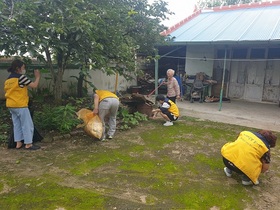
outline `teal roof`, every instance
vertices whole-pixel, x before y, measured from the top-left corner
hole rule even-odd
[[[169,35],[174,38],[172,42],[177,43],[218,43],[254,42],[273,42],[280,43],[280,1],[271,2],[257,3],[214,8],[195,12],[194,14],[167,30],[162,32],[162,35]]]

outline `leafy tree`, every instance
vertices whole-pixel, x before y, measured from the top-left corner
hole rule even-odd
[[[155,43],[159,43],[163,41],[163,37],[158,34],[166,28],[159,22],[165,19],[167,14],[171,13],[166,9],[167,3],[161,0],[149,5],[146,0],[5,0],[0,3],[0,18],[1,24],[0,35],[0,51],[4,51],[6,56],[16,55],[25,56],[27,52],[32,58],[37,58],[48,66],[53,82],[53,88],[56,101],[60,101],[62,94],[62,78],[68,64],[76,64],[83,69],[98,69],[110,74],[117,72],[121,75],[128,76],[128,73],[134,70],[135,66],[134,58],[136,53],[140,52],[149,53],[153,52]]]

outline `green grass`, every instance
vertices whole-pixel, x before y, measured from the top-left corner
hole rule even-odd
[[[0,205],[2,210],[3,209],[56,209],[62,207],[65,209],[101,209],[104,204],[104,197],[90,190],[82,189],[75,189],[68,187],[62,186],[55,182],[55,180],[44,180],[35,178],[37,179],[21,179],[12,187],[15,187],[10,193],[2,195]]]
[[[0,166],[3,172],[0,176],[0,209],[121,209],[209,209],[214,208],[222,210],[245,209],[249,206],[254,206],[254,197],[259,197],[259,191],[251,187],[243,187],[238,176],[228,179],[223,172],[223,164],[220,149],[226,142],[234,140],[240,131],[249,128],[205,121],[201,121],[194,118],[183,118],[170,127],[163,127],[160,121],[148,121],[132,130],[118,133],[113,141],[104,143],[96,142],[87,137],[74,137],[54,143],[45,143],[47,149],[33,153],[14,152],[9,163],[0,161]],[[277,155],[274,161],[280,161]],[[16,160],[21,160],[17,165]],[[30,169],[30,173],[25,171]]]

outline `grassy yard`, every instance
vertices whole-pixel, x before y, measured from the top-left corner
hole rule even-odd
[[[148,121],[128,131],[117,132],[113,140],[105,142],[97,141],[83,134],[68,136],[62,139],[53,140],[50,133],[40,144],[43,149],[36,151],[30,151],[0,148],[0,209],[23,210],[41,209],[52,210],[68,210],[107,209],[111,210],[138,209],[209,209],[213,210],[240,209],[277,209],[279,200],[280,168],[280,157],[278,147],[272,149],[272,161],[270,171],[260,176],[260,186],[241,186],[241,179],[237,174],[230,178],[226,177],[223,171],[224,167],[220,153],[221,146],[229,141],[233,141],[241,130],[256,130],[250,128],[206,121],[187,117],[183,117],[171,127],[164,127],[161,120]],[[275,134],[279,137],[279,133]]]

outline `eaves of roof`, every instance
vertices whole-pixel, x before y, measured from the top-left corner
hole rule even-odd
[[[161,35],[166,36],[168,35],[172,37],[172,42],[177,45],[184,44],[216,44],[259,43],[280,43],[280,1],[275,1],[271,2],[267,2],[247,4],[213,8],[201,11],[197,11],[193,14],[167,30],[162,32]]]

